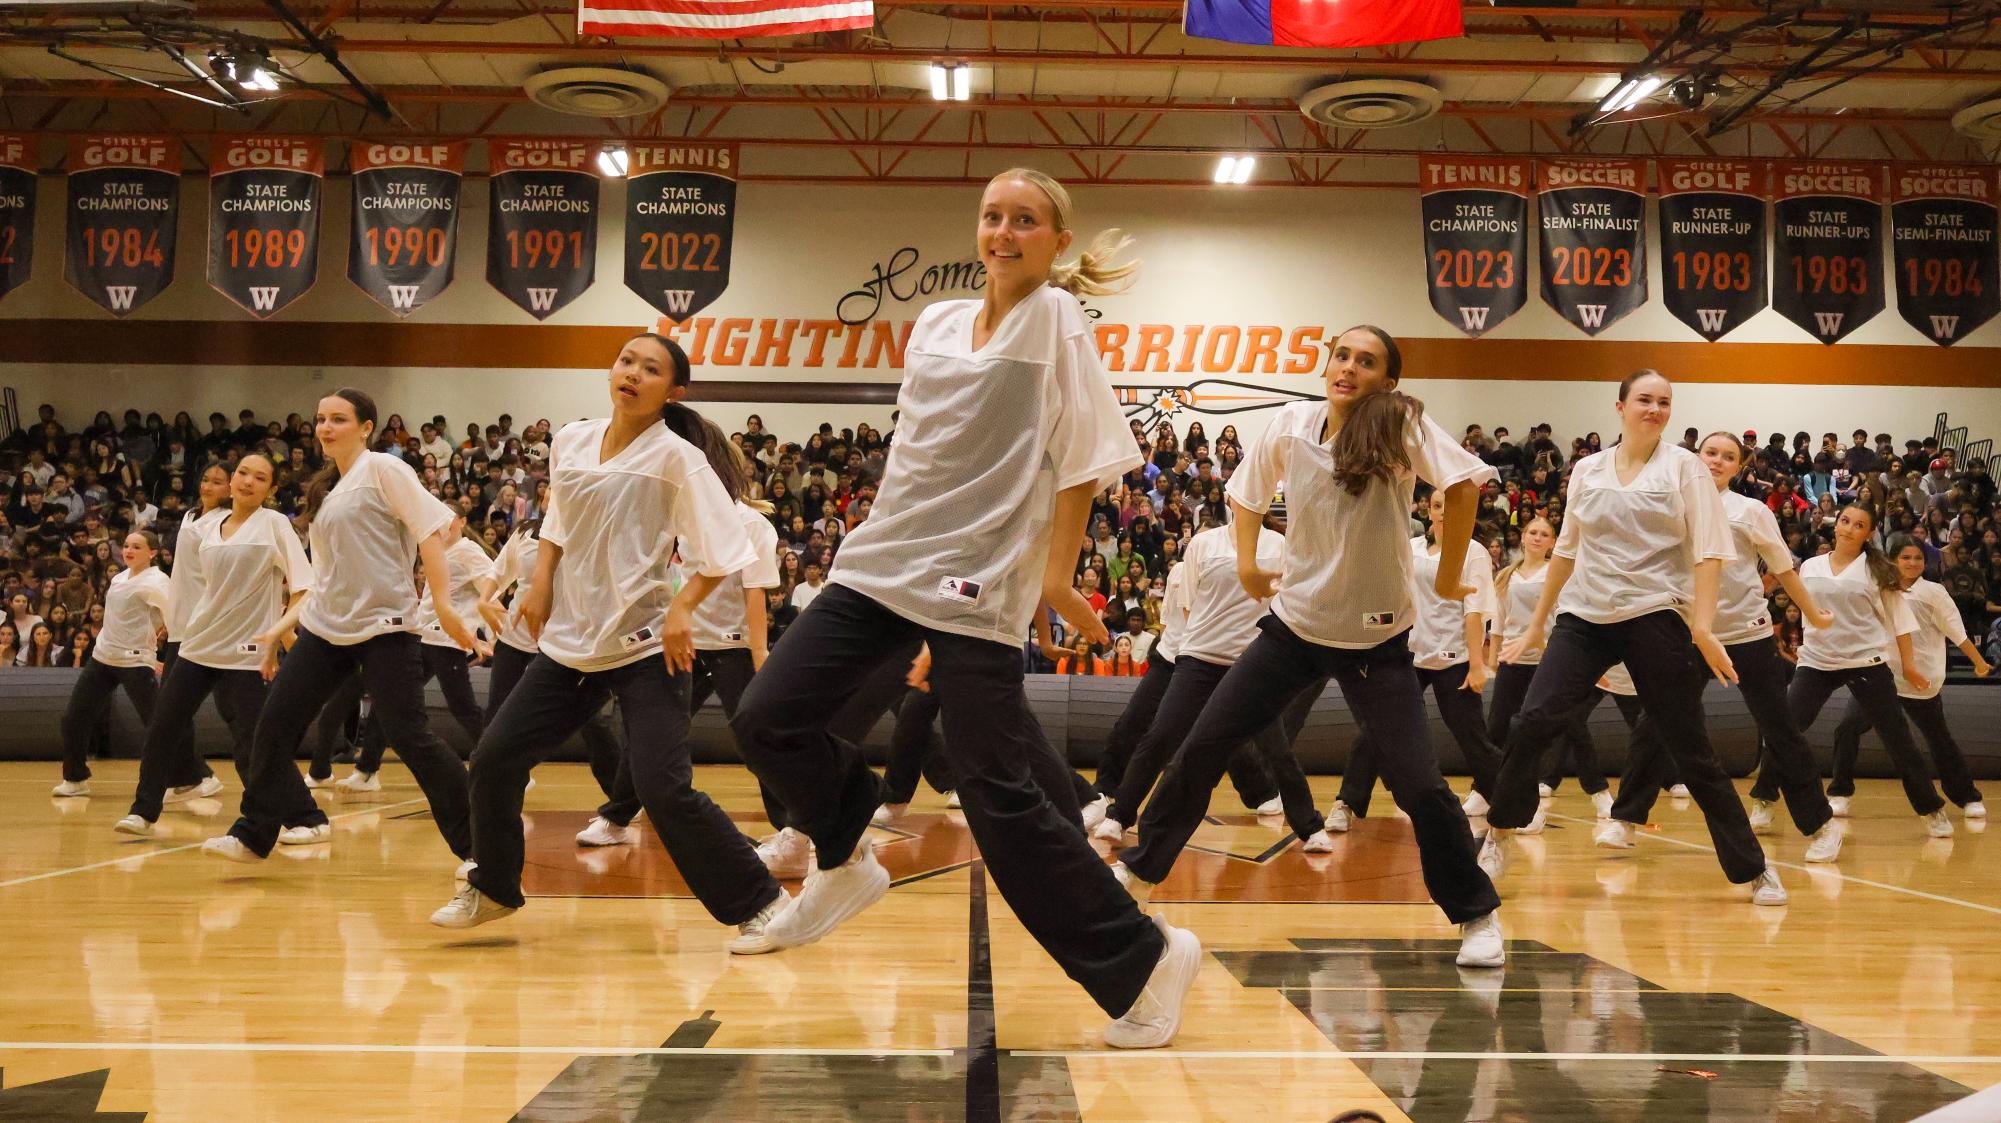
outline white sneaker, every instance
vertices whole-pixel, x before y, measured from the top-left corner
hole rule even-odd
[[[1123,862],[1114,862],[1110,867],[1115,878],[1133,898],[1136,904],[1143,909],[1149,904],[1151,894],[1156,884],[1137,878]]]
[[[1479,866],[1487,875],[1491,881],[1498,883],[1505,871],[1505,858],[1498,833],[1490,829],[1481,842],[1476,861]]]
[[[1966,805],[1963,809],[1963,816],[1968,819],[1985,819],[1987,814],[1983,801],[1976,801]]]
[[[1805,860],[1809,863],[1831,863],[1836,861],[1842,847],[1845,833],[1837,820],[1829,819],[1810,839],[1805,855]]]
[[[1087,835],[1105,820],[1108,813],[1111,801],[1109,796],[1101,795],[1081,808],[1082,823]]]
[[[1850,816],[1850,797],[1830,796],[1829,803],[1833,815],[1838,818],[1845,818]]]
[[[469,929],[510,915],[518,909],[500,905],[471,885],[467,884],[460,887],[450,902],[436,910],[429,919],[432,924],[441,927],[455,929]]]
[[[463,885],[468,882],[470,873],[476,868],[477,863],[469,859],[462,862],[456,867],[454,877],[455,883]]]
[[[1594,846],[1610,849],[1632,849],[1635,845],[1632,835],[1632,825],[1620,820],[1608,819],[1598,824],[1593,836]]]
[[[946,793],[946,807],[949,809],[962,809],[962,802],[958,793],[954,790]]]
[[[112,829],[118,833],[144,838],[152,837],[155,831],[154,824],[135,814],[128,814],[115,823]]]
[[[769,924],[791,899],[782,892],[751,918],[738,926],[738,935],[727,944],[729,953],[739,955],[751,955],[769,953],[780,949],[769,938],[766,931]]]
[[[881,900],[889,888],[890,876],[875,858],[872,845],[864,838],[846,862],[832,869],[814,869],[807,875],[801,894],[791,898],[765,926],[765,936],[775,948],[795,947],[813,943],[830,933],[835,927]]]
[[[1142,992],[1127,1012],[1104,1029],[1103,1038],[1108,1046],[1123,1049],[1161,1048],[1169,1044],[1178,1030],[1186,998],[1199,972],[1202,956],[1201,944],[1192,932],[1174,927],[1156,916],[1153,920],[1165,939],[1165,947]]]
[[[1116,847],[1124,841],[1125,828],[1119,821],[1109,818],[1105,818],[1091,829],[1090,836],[1095,839],[1108,842]]]
[[[1755,833],[1770,833],[1774,818],[1774,804],[1770,801],[1754,799],[1748,813],[1749,823]]]
[[[1669,788],[1669,793],[1672,798],[1679,799],[1686,799],[1690,798],[1690,792],[1686,785],[1677,783]]]
[[[1469,794],[1462,802],[1462,807],[1466,815],[1470,817],[1478,817],[1485,816],[1490,809],[1489,802],[1477,791]]]
[[[317,790],[333,786],[335,782],[331,776],[320,779],[308,774],[304,778],[305,785],[308,789]]]
[[[1610,818],[1614,800],[1610,790],[1604,790],[1592,795],[1590,799],[1593,806],[1596,818],[1602,820]]]
[[[1545,783],[1537,783],[1539,798],[1548,799],[1553,796],[1553,790],[1551,786]]]
[[[87,797],[91,794],[88,780],[75,782],[64,781],[55,786],[52,790],[52,797]]]
[[[574,837],[578,845],[592,847],[603,847],[635,844],[639,841],[636,828],[629,826],[621,827],[600,816],[595,816],[587,826]]]
[[[814,849],[812,841],[803,833],[788,827],[759,843],[756,848],[757,855],[774,878],[787,879],[799,879],[811,876],[813,869]]]
[[[210,798],[224,791],[224,783],[217,777],[212,775],[196,784],[170,788],[163,798],[163,804],[174,804],[197,798]]]
[[[1455,961],[1458,966],[1477,968],[1501,968],[1506,962],[1505,942],[1497,911],[1460,925],[1462,944]]]
[[[1334,852],[1335,847],[1334,838],[1324,829],[1313,833],[1303,841],[1303,852],[1311,854],[1322,854]]]
[[[1752,903],[1761,906],[1781,906],[1786,904],[1789,898],[1788,894],[1775,869],[1767,867],[1753,883]]]
[[[256,863],[265,860],[254,853],[240,839],[228,834],[205,840],[201,847],[202,854],[241,863]]]
[[[336,787],[342,791],[350,793],[374,792],[382,790],[378,773],[365,773],[357,770],[336,783]]]
[[[1325,831],[1337,833],[1346,833],[1351,829],[1353,815],[1352,811],[1344,801],[1337,799],[1326,818]]]
[[[1943,809],[1922,817],[1928,835],[1933,838],[1948,838],[1954,834],[1954,827],[1947,813]]]
[[[1537,809],[1529,823],[1518,829],[1517,833],[1528,835],[1536,835],[1544,833],[1550,808],[1553,802],[1552,798],[1546,796],[1539,799]]]
[[[1257,806],[1255,810],[1257,815],[1261,817],[1276,817],[1283,815],[1283,804],[1281,798],[1273,797]]]
[[[295,826],[286,828],[279,834],[278,843],[282,845],[308,845],[327,842],[331,836],[331,824],[324,823],[314,826]]]
[[[889,826],[902,818],[908,809],[909,803],[900,803],[892,804],[886,803],[879,806],[872,816],[871,823],[877,826]]]

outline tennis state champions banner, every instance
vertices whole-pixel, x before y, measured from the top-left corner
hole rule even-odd
[[[1527,159],[1428,157],[1420,162],[1420,186],[1430,304],[1436,312],[1467,336],[1477,338],[1518,312],[1527,302],[1527,204],[1532,166]]]
[[[400,142],[396,143],[357,143],[352,147],[353,217],[347,276],[362,290],[396,316],[406,316],[440,294],[453,280],[465,143]]]
[[[1823,342],[1833,344],[1873,318],[1884,309],[1883,272],[1882,171],[1870,165],[1780,163],[1774,167],[1773,305],[1782,315]]]
[[[209,283],[245,311],[260,319],[274,315],[305,294],[316,283],[324,174],[324,144],[318,137],[250,135],[218,138],[210,154],[211,175],[209,209],[208,274]]]
[[[1545,302],[1576,327],[1592,337],[1646,303],[1648,289],[1645,249],[1647,163],[1635,160],[1545,160],[1538,164],[1541,274],[1541,293]]]
[[[1892,171],[1892,211],[1894,274],[1899,313],[1906,322],[1942,346],[1948,346],[1992,319],[2001,308],[2001,291],[1997,291],[1997,173],[1993,167],[1913,166]]]
[[[594,283],[598,228],[600,183],[595,166],[598,146],[592,142],[549,139],[489,141],[491,196],[487,249],[487,281],[526,313],[541,321],[573,301]]]
[[[32,269],[37,184],[36,145],[32,135],[0,132],[0,298],[27,281]]]
[[[1712,343],[1735,329],[1768,305],[1765,250],[1766,228],[1763,169],[1751,162],[1718,160],[1664,160],[1659,162],[1660,182],[1659,218],[1664,302],[1675,317]]]
[[[124,317],[157,296],[173,279],[180,189],[181,148],[178,139],[156,135],[87,135],[72,142],[68,183],[65,280],[114,316]]]
[[[626,286],[675,323],[683,322],[721,296],[728,285],[736,203],[738,148],[734,145],[640,143],[630,146],[626,211],[624,279]]]

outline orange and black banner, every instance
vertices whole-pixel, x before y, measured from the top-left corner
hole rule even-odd
[[[253,316],[262,319],[281,311],[316,284],[324,175],[324,146],[319,137],[245,135],[218,138],[212,150],[209,213],[208,279],[211,285]]]
[[[1420,185],[1430,303],[1436,312],[1468,337],[1478,338],[1525,306],[1527,286],[1527,204],[1532,168],[1529,160],[1467,157],[1427,157],[1420,162]]]
[[[0,133],[0,299],[26,282],[32,271],[37,190],[37,146],[33,136],[14,133]]]
[[[357,286],[396,316],[406,316],[440,294],[451,283],[454,274],[464,143],[358,142],[352,146],[353,214],[348,276]]]
[[[1541,273],[1541,293],[1546,303],[1586,334],[1595,336],[1645,303],[1648,293],[1645,247],[1646,162],[1635,160],[1548,160],[1538,163]]]
[[[1660,160],[1659,220],[1665,304],[1675,317],[1711,342],[1729,333],[1767,306],[1765,173],[1751,162],[1722,160]]]
[[[121,318],[149,301],[170,283],[174,273],[181,162],[180,141],[167,135],[88,135],[72,141],[69,152],[66,281],[104,309]]]
[[[1892,215],[1895,283],[1899,313],[1907,322],[1941,346],[1948,346],[1992,319],[2001,308],[2001,291],[1997,291],[1997,173],[1993,167],[1913,166],[1894,169],[1892,176]]]
[[[545,319],[577,298],[594,283],[599,213],[600,185],[595,163],[599,146],[592,142],[546,139],[489,141],[491,188],[487,250],[487,278],[490,284],[536,320]]]
[[[669,142],[644,142],[630,147],[625,230],[624,283],[663,315],[679,324],[723,295],[729,279],[736,201],[738,149],[735,145],[678,144]]]
[[[1886,306],[1881,281],[1883,275],[1882,170],[1870,165],[1783,162],[1773,166],[1774,226],[1773,249],[1773,307],[1823,343],[1833,344],[1875,317]]]

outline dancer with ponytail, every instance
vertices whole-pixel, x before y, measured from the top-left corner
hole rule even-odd
[[[842,545],[828,586],[788,630],[743,698],[734,728],[751,767],[785,805],[790,824],[815,842],[818,866],[766,932],[783,946],[811,943],[881,899],[890,882],[865,837],[879,800],[879,783],[854,745],[829,736],[830,718],[848,693],[910,639],[927,641],[932,658],[927,681],[940,702],[949,764],[987,874],[1028,931],[1114,1020],[1104,1037],[1115,1048],[1160,1047],[1172,1040],[1202,957],[1194,934],[1149,921],[1118,887],[1096,850],[1031,776],[1030,755],[1045,751],[1025,700],[1021,641],[1042,598],[1095,643],[1108,640],[1107,629],[1070,580],[1093,496],[1141,463],[1076,296],[1114,292],[1135,268],[1110,262],[1124,242],[1107,233],[1075,265],[1056,264],[1072,241],[1070,198],[1064,187],[1040,172],[1015,168],[992,179],[979,202],[975,243],[988,280],[983,300],[937,302],[924,310],[910,334],[895,447],[872,513]],[[966,496],[981,496],[981,518],[967,518]]]
[[[763,930],[786,896],[725,812],[695,787],[687,742],[699,607],[729,575],[756,563],[742,517],[707,455],[727,438],[682,403],[693,375],[685,352],[666,337],[644,332],[626,340],[608,374],[611,417],[571,424],[556,435],[551,454],[551,509],[541,528],[536,567],[520,612],[539,649],[493,719],[472,759],[473,859],[466,885],[430,918],[438,926],[462,930],[499,919],[522,907],[523,798],[532,771],[612,695],[619,701],[626,732],[626,762],[638,796],[677,870],[715,920],[739,928],[729,950],[743,955],[773,950]],[[670,595],[669,577],[677,543],[687,581]]]
[[[61,723],[63,745],[62,780],[52,793],[59,798],[90,795],[87,753],[93,732],[116,691],[123,688],[144,724],[151,724],[159,687],[155,674],[156,638],[170,616],[170,579],[152,564],[158,550],[158,539],[149,531],[133,531],[122,542],[125,568],[112,578],[104,595],[104,627],[73,686]]]
[[[1415,484],[1421,479],[1444,495],[1438,532],[1437,593],[1455,602],[1476,592],[1461,582],[1481,484],[1496,474],[1425,415],[1422,403],[1397,391],[1403,368],[1395,340],[1379,328],[1361,325],[1340,335],[1330,349],[1323,400],[1284,406],[1229,479],[1238,579],[1251,597],[1270,600],[1270,612],[1257,622],[1261,633],[1230,669],[1182,742],[1139,821],[1140,844],[1122,853],[1118,875],[1139,898],[1166,876],[1200,822],[1231,750],[1324,677],[1333,677],[1358,720],[1377,741],[1377,764],[1394,800],[1412,819],[1427,890],[1463,936],[1457,962],[1468,967],[1500,967],[1506,959],[1494,886],[1478,866],[1465,813],[1440,771],[1425,728],[1422,695],[1411,652],[1413,555],[1407,522]],[[1259,561],[1257,527],[1283,480],[1289,521],[1282,575]]]
[[[241,863],[265,860],[286,823],[308,826],[321,842],[331,833],[293,759],[298,744],[328,699],[358,667],[365,676],[377,719],[427,798],[437,827],[455,855],[464,858],[470,851],[466,778],[463,763],[429,728],[424,705],[418,598],[410,570],[419,558],[440,628],[463,649],[473,649],[474,635],[451,604],[444,532],[454,519],[451,511],[427,492],[413,470],[394,455],[370,451],[378,416],[374,401],[360,389],[341,388],[319,401],[314,427],[328,463],[308,485],[304,511],[309,527],[314,582],[307,596],[296,601],[269,634],[281,638],[297,628],[298,638],[275,675],[258,721],[240,817],[228,834],[206,841],[202,852]],[[259,652],[268,666],[278,655],[273,644]]]

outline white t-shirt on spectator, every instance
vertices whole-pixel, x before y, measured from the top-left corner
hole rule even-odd
[[[1412,595],[1416,610],[1409,642],[1416,668],[1440,670],[1470,661],[1466,636],[1465,617],[1477,612],[1492,620],[1496,613],[1491,556],[1477,543],[1469,543],[1464,557],[1460,582],[1477,590],[1462,600],[1446,600],[1435,591],[1440,558],[1430,553],[1428,540],[1420,536],[1411,539],[1412,565]]]
[[[91,652],[92,658],[109,666],[123,668],[150,667],[156,662],[157,635],[169,616],[170,580],[166,573],[150,566],[135,576],[129,569],[118,572],[109,582],[104,598],[104,625]]]
[[[1693,605],[1693,569],[1697,562],[1713,558],[1727,561],[1734,556],[1727,516],[1711,476],[1696,455],[1664,439],[1628,485],[1619,483],[1615,447],[1583,458],[1573,464],[1563,523],[1553,554],[1576,561],[1573,573],[1559,595],[1557,610],[1596,624],[1618,623],[1668,608],[1687,615]]]
[[[1210,663],[1233,665],[1258,635],[1257,622],[1268,612],[1268,602],[1253,599],[1238,580],[1234,530],[1218,526],[1195,535],[1178,570],[1190,573],[1186,589],[1189,611],[1177,658],[1190,656]],[[1256,546],[1258,568],[1276,572],[1284,564],[1285,536],[1261,526]]]
[[[456,450],[453,445],[438,435],[430,441],[421,443],[419,447],[420,455],[427,455],[433,458],[435,468],[444,469],[448,467],[452,455]]]
[[[287,517],[266,507],[254,512],[225,540],[220,529],[231,512],[228,506],[209,512],[200,522],[200,547],[187,561],[195,570],[196,602],[188,606],[180,656],[206,668],[257,671],[264,653],[255,643],[256,637],[274,628],[285,611],[289,594],[315,588],[316,572]]]
[[[726,576],[712,593],[700,603],[694,614],[693,642],[698,651],[748,649],[746,589],[760,590],[778,587],[780,579],[776,558],[777,534],[769,520],[739,500],[734,507],[755,559],[747,566]]]
[[[417,632],[419,600],[412,571],[421,541],[449,527],[455,514],[425,489],[414,471],[398,457],[368,450],[344,473],[325,498],[309,527],[311,551],[318,586],[306,602],[300,623],[309,632],[334,645],[352,645],[391,632]]]
[[[795,585],[790,594],[790,603],[796,610],[803,612],[825,589],[825,582],[817,586],[802,581]]]
[[[1886,649],[1895,651],[1897,636],[1917,632],[1918,625],[1902,591],[1880,589],[1871,575],[1866,557],[1858,555],[1839,575],[1833,571],[1830,554],[1813,557],[1800,566],[1800,577],[1817,605],[1830,611],[1835,621],[1827,628],[1806,627],[1798,653],[1798,665],[1828,672],[1886,664],[1898,668],[1901,660],[1886,657]]]

